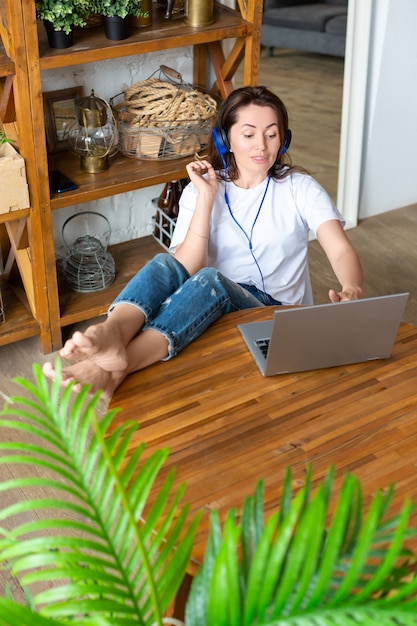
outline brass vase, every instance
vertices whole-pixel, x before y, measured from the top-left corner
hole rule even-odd
[[[214,20],[214,0],[186,0],[186,14],[185,21],[189,26],[198,27],[210,25]]]

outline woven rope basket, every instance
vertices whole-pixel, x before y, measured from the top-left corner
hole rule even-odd
[[[114,115],[118,123],[119,137],[119,150],[126,156],[143,159],[174,159],[193,154],[205,148],[213,122],[217,114],[217,103],[211,96],[183,83],[177,84],[154,77],[150,77],[133,85],[124,92],[122,102],[113,105]]]

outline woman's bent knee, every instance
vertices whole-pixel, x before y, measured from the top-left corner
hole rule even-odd
[[[216,283],[221,282],[221,273],[217,269],[210,267],[204,267],[194,274],[192,278],[195,280],[201,281],[203,284]]]

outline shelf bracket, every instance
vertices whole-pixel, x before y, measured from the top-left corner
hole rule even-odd
[[[212,94],[217,88],[224,100],[234,88],[232,80],[244,56],[245,50],[245,39],[237,39],[230,53],[226,60],[221,43],[222,42],[215,42],[208,44],[208,50],[212,66],[216,76],[216,81],[211,90]]]
[[[32,315],[36,318],[35,299],[34,295],[33,276],[31,260],[30,248],[28,244],[26,235],[27,233],[26,229],[27,221],[25,218],[16,222],[7,222],[5,224],[11,247],[6,262],[3,273],[5,278],[8,279],[14,262],[15,261],[18,267],[22,280],[24,289]]]
[[[233,89],[232,76],[226,76],[224,72],[225,62],[225,58],[222,47],[220,42],[212,42],[207,46],[211,61],[212,66],[216,76],[216,82],[212,89],[212,93],[217,88],[222,98],[226,99]]]

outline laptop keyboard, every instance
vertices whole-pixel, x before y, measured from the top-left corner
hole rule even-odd
[[[267,339],[263,339],[255,340],[255,344],[261,351],[265,359],[267,358],[267,355],[269,347],[270,339],[266,338]]]

